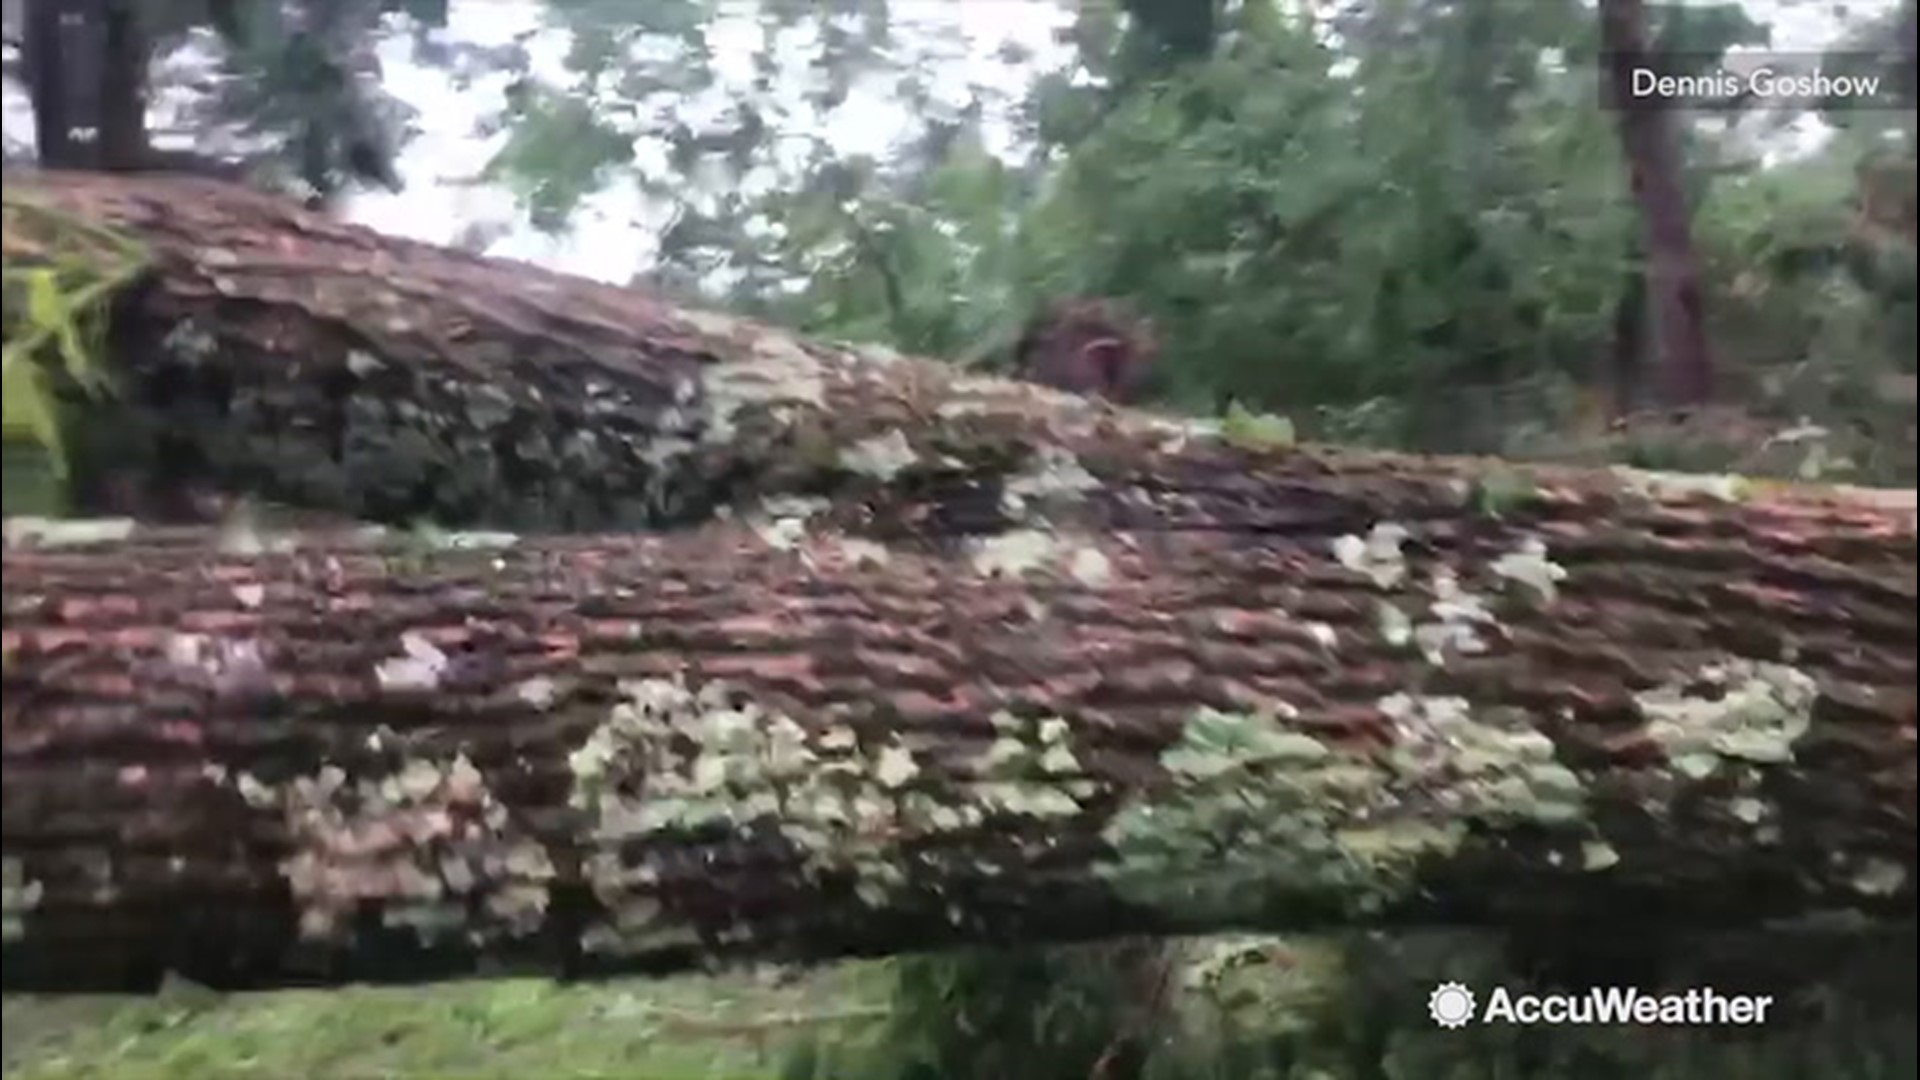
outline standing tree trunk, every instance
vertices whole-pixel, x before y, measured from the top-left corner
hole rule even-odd
[[[139,170],[148,166],[147,91],[150,45],[140,6],[133,0],[98,0],[102,63],[100,71],[100,113],[98,121],[99,167],[111,171]]]
[[[1607,376],[1607,388],[1610,394],[1611,419],[1618,420],[1627,417],[1638,409],[1644,394],[1641,371],[1646,345],[1646,275],[1639,244],[1629,247],[1630,264],[1624,275],[1621,294],[1615,306]]]
[[[29,0],[26,8],[24,57],[34,115],[38,160],[43,168],[98,168],[113,171],[133,171],[151,166],[146,113],[150,44],[140,5],[130,0]],[[76,138],[79,131],[91,131],[90,139]]]
[[[66,62],[64,15],[68,6],[67,0],[27,0],[25,8],[23,54],[33,112],[37,157],[43,168],[81,168],[85,163],[77,158],[72,132],[74,125],[71,81]]]
[[[1713,390],[1713,365],[1705,326],[1702,288],[1683,184],[1679,145],[1669,111],[1658,103],[1632,103],[1629,90],[1633,70],[1653,66],[1647,45],[1647,20],[1643,0],[1599,0],[1600,29],[1613,106],[1617,111],[1619,134],[1641,220],[1657,333],[1661,348],[1660,390],[1668,405],[1686,406],[1706,403]]]

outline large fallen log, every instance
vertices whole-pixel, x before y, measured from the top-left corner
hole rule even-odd
[[[1909,918],[1914,904],[1914,610],[1911,529],[1875,512],[1778,505],[1622,504],[1571,491],[1538,496],[1519,544],[1511,522],[1461,511],[1450,482],[1405,474],[1388,489],[1322,479],[1325,500],[1371,490],[1378,519],[1419,525],[1329,538],[1308,525],[977,541],[950,555],[907,540],[882,545],[821,521],[724,524],[689,534],[532,541],[493,535],[411,538],[372,547],[349,535],[224,556],[209,537],[15,521],[5,558],[4,981],[11,988],[135,985],[171,966],[220,985],[405,978],[530,968],[580,974],[691,963],[709,954],[834,955],[988,938],[1040,940],[1135,931],[1437,922],[1502,926],[1740,926],[1823,910]],[[1303,480],[1286,501],[1318,502]]]
[[[246,492],[272,503],[374,521],[582,530],[693,523],[746,496],[827,488],[861,449],[891,452],[895,432],[931,429],[934,408],[980,407],[983,393],[1001,405],[974,423],[949,427],[957,458],[972,467],[1002,463],[1058,420],[1051,407],[1010,410],[1012,384],[977,385],[943,364],[901,363],[888,349],[807,341],[746,321],[676,308],[644,293],[375,233],[237,186],[199,178],[8,171],[8,260],[125,258],[118,246],[73,237],[76,227],[108,229],[143,252],[145,273],[116,299],[109,343],[119,392],[73,433],[82,465],[81,509],[103,513],[180,514],[183,492]]]
[[[153,264],[112,313],[118,420],[82,426],[154,452],[151,492],[208,484],[361,518],[560,527],[715,522],[685,534],[543,540],[423,531],[377,545],[343,528],[296,543],[238,528],[214,535],[12,521],[5,561],[5,984],[23,988],[142,985],[169,967],[221,985],[433,977],[490,965],[580,973],[683,964],[714,954],[827,955],[988,938],[1040,939],[1154,930],[1400,923],[1744,926],[1829,909],[1909,919],[1914,905],[1915,526],[1911,499],[1621,472],[1576,472],[1296,448],[1265,427],[1166,420],[665,306],[638,294],[386,238],[207,181],[8,174],[8,189],[138,238]],[[35,223],[8,217],[8,259],[33,257]]]
[[[911,483],[960,475],[991,484],[1065,442],[1084,443],[1108,416],[1072,397],[900,357],[884,347],[812,341],[746,320],[675,307],[642,292],[376,233],[241,187],[196,177],[7,171],[6,256],[10,267],[59,258],[106,263],[99,276],[116,282],[128,276],[122,244],[101,241],[101,229],[141,252],[142,272],[116,295],[107,336],[116,393],[73,430],[85,511],[195,517],[181,496],[201,491],[249,494],[270,503],[367,521],[572,531],[701,523],[719,509],[778,494],[831,495],[874,476]],[[1185,429],[1163,428],[1148,450],[1185,438]],[[1514,485],[1494,476],[1490,499]],[[1213,485],[1233,499],[1231,475]],[[1895,497],[1911,513],[1913,492]]]

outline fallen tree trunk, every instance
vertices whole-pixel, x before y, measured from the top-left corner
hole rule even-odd
[[[688,534],[537,540],[501,536],[248,538],[255,555],[221,554],[208,533],[14,521],[4,563],[6,986],[33,989],[139,985],[169,967],[221,985],[441,977],[480,969],[581,974],[683,965],[711,955],[824,956],[987,939],[1043,940],[1126,932],[1410,923],[1732,928],[1831,909],[1906,919],[1915,899],[1913,530],[1879,512],[1785,505],[1607,505],[1572,491],[1534,496],[1528,530],[1545,548],[1502,540],[1512,523],[1463,511],[1445,477],[1407,475],[1372,507],[1382,520],[1421,521],[1417,534],[1325,537],[1306,527],[1055,536],[1048,544],[873,542],[820,520],[720,524]],[[1348,477],[1287,488],[1292,502],[1350,498]]]
[[[120,259],[118,247],[73,233],[104,228],[142,249],[146,272],[116,300],[107,344],[119,389],[74,430],[83,512],[191,519],[193,494],[244,492],[273,503],[375,522],[582,530],[686,525],[746,497],[830,488],[862,448],[891,451],[893,434],[946,426],[933,408],[974,409],[982,418],[959,428],[958,460],[974,467],[1001,465],[1063,418],[1006,382],[983,386],[938,363],[904,362],[885,348],[809,342],[752,322],[676,308],[641,292],[375,233],[231,184],[195,178],[8,171],[8,261]]]
[[[376,233],[238,186],[200,178],[8,170],[7,264],[62,260],[103,263],[102,278],[125,278],[121,246],[71,232],[106,229],[143,252],[143,272],[116,296],[106,348],[118,390],[74,428],[83,511],[199,519],[187,495],[237,492],[293,508],[366,521],[559,530],[676,526],[706,521],[719,509],[783,493],[827,494],[877,475],[914,484],[964,474],[983,484],[1026,468],[1040,451],[1093,442],[1111,417],[1079,399],[1000,380],[970,378],[944,364],[903,359],[884,347],[814,342],[750,321],[675,307],[638,291]],[[1187,432],[1157,424],[1154,452]],[[1912,491],[1896,500],[1911,513]]]
[[[1914,900],[1914,524],[1912,498],[1287,446],[1262,427],[1170,421],[660,304],[639,294],[385,238],[209,181],[8,174],[8,191],[138,238],[152,265],[112,312],[119,415],[80,431],[156,455],[137,487],[164,494],[202,484],[360,518],[560,527],[683,525],[685,534],[568,540],[422,532],[377,546],[345,528],[309,536],[122,532],[69,525],[13,521],[5,563],[5,983],[21,988],[143,985],[168,966],[215,984],[427,978],[492,966],[583,974],[688,963],[721,952],[822,956],[994,938],[1042,939],[1159,930],[1398,923],[1743,925],[1825,909],[1910,917]],[[9,264],[36,256],[33,229],[9,214]]]

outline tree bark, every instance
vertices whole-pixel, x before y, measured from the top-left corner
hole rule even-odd
[[[133,171],[147,167],[151,146],[147,124],[149,70],[151,62],[151,43],[140,6],[130,0],[101,0],[94,12],[99,20],[102,55],[100,105],[97,137],[99,167],[109,171]]]
[[[1654,66],[1647,45],[1647,13],[1641,0],[1599,0],[1599,15],[1602,44],[1623,153],[1628,165],[1632,192],[1639,208],[1649,284],[1662,356],[1660,389],[1668,406],[1705,405],[1713,391],[1714,371],[1706,325],[1698,259],[1694,251],[1678,140],[1668,108],[1656,102],[1634,102],[1629,91],[1633,70]]]
[[[1639,258],[1640,245],[1635,244],[1631,252],[1631,266],[1623,276],[1622,292],[1615,305],[1609,356],[1610,363],[1605,378],[1610,395],[1611,413],[1607,419],[1617,421],[1630,417],[1639,411],[1645,392],[1641,375],[1642,360],[1646,350],[1647,295],[1646,268]]]
[[[368,547],[346,533],[255,556],[219,555],[203,532],[135,534],[93,550],[65,548],[87,527],[16,522],[4,563],[6,986],[27,989],[138,986],[170,967],[219,985],[442,977],[489,967],[586,974],[687,964],[707,955],[819,956],[988,939],[1401,923],[1732,928],[1831,908],[1908,918],[1914,901],[1914,590],[1912,525],[1862,510],[1609,503],[1569,491],[1541,497],[1522,524],[1464,513],[1443,474],[1305,476],[1282,467],[1246,475],[1240,511],[1060,535],[1056,545],[977,543],[950,556],[936,540],[863,541],[833,522],[721,524],[687,534],[539,541],[468,535]],[[1381,533],[1364,556],[1282,509],[1361,493],[1381,519],[1419,523],[1400,557]],[[1545,538],[1564,579],[1515,559],[1494,561],[1516,532]]]
[[[136,171],[152,166],[146,115],[150,41],[140,9],[128,0],[32,0],[26,5],[23,49],[35,119],[37,161],[46,168],[98,168],[115,171]],[[91,130],[89,139],[75,137],[76,130]]]
[[[192,489],[250,493],[266,501],[375,521],[582,529],[652,527],[704,520],[717,508],[753,491],[806,489],[823,481],[837,444],[933,420],[916,414],[920,402],[956,382],[950,369],[903,363],[885,380],[862,376],[890,351],[800,341],[750,323],[683,311],[642,293],[373,233],[238,187],[195,178],[20,172],[6,175],[8,191],[99,224],[117,226],[149,246],[155,273],[114,312],[111,348],[121,387],[116,400],[74,431],[81,510],[145,515]],[[1001,412],[973,427],[1045,427]],[[1010,447],[1022,433],[981,430],[970,437]]]
[[[419,530],[378,544],[345,525],[291,539],[232,521],[216,533],[14,520],[4,560],[4,985],[24,989],[144,986],[168,967],[217,986],[433,977],[493,968],[584,974],[683,965],[714,955],[825,956],[980,940],[1428,921],[1510,927],[1742,926],[1828,909],[1910,919],[1914,904],[1915,525],[1912,497],[1296,448],[1252,425],[1166,419],[666,305],[642,294],[384,237],[208,180],[9,173],[8,191],[131,233],[148,245],[154,273],[113,312],[121,417],[85,429],[155,439],[170,473],[346,515],[509,526],[675,526],[666,532],[566,539]],[[8,258],[31,254],[36,218],[9,214]]]
[[[81,164],[75,156],[69,74],[65,62],[67,33],[63,26],[63,13],[67,6],[66,0],[27,0],[24,10],[23,61],[27,74],[33,111],[37,160],[49,167],[70,168]]]

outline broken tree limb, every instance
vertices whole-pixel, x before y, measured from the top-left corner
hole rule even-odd
[[[142,986],[169,968],[217,985],[424,979],[492,969],[588,975],[737,955],[817,957],[993,939],[1045,940],[1128,932],[1402,924],[1736,928],[1821,911],[1910,920],[1915,896],[1914,528],[1906,514],[1842,503],[1628,493],[1611,473],[1529,491],[1498,515],[1463,495],[1454,464],[1404,461],[1346,473],[1292,451],[1215,473],[1167,465],[1154,486],[1050,488],[1057,526],[968,539],[930,529],[874,535],[870,505],[848,501],[667,535],[537,539],[491,534],[272,537],[234,538],[114,524],[11,522],[5,559],[4,978],[9,990]],[[1075,527],[1102,498],[1135,510],[1119,530]]]

